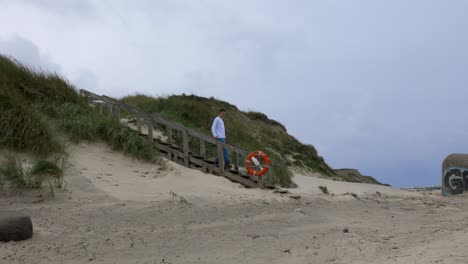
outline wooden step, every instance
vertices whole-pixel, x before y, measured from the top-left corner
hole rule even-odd
[[[238,174],[241,173],[237,170],[233,169],[227,169],[227,171],[232,173],[234,174]]]
[[[254,188],[258,188],[257,183],[256,183],[252,181],[239,176],[240,175],[233,174],[229,172],[226,171],[226,173],[225,177],[233,181],[241,184],[245,186],[245,187]]]

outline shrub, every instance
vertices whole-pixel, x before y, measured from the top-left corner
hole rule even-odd
[[[59,177],[62,175],[62,168],[59,167],[55,162],[51,162],[46,160],[38,160],[34,165],[31,170],[32,175],[45,175]]]
[[[328,195],[329,193],[329,192],[326,186],[319,186],[319,188],[323,193]]]
[[[67,134],[70,140],[77,143],[83,140],[88,140],[92,141],[100,139],[108,142],[115,150],[123,150],[125,153],[137,158],[148,160],[152,160],[155,154],[151,145],[135,131],[127,127],[122,126],[111,119],[99,113],[98,111],[80,103],[64,103],[55,106],[47,105],[40,105],[45,112],[57,119],[58,128]]]
[[[111,144],[114,149],[118,150],[122,150],[126,153],[137,158],[148,160],[152,160],[155,153],[152,146],[148,143],[146,139],[138,135],[137,132],[129,128],[117,126],[116,125],[108,128],[107,133],[107,141]]]
[[[39,114],[30,107],[29,103],[13,91],[0,90],[0,118],[0,146],[6,147],[12,149],[22,151],[30,151],[41,156],[46,156],[52,153],[61,151],[62,147],[58,141],[54,138],[53,134],[46,121],[43,120]]]
[[[278,184],[282,187],[292,187],[292,174],[288,167],[284,165],[279,165],[273,164],[270,168],[270,170],[267,175],[268,175],[266,181],[272,184]]]
[[[40,188],[42,185],[43,179],[42,175],[34,175],[28,170],[25,171],[20,160],[13,158],[9,158],[4,164],[0,165],[0,173],[3,174],[5,178],[13,188],[25,189],[30,188]]]

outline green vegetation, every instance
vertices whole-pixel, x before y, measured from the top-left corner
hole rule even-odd
[[[357,182],[375,184],[380,184],[379,182],[372,177],[362,175],[358,170],[354,169],[338,169],[334,171],[338,177],[337,178],[344,181],[351,182]]]
[[[270,168],[269,172],[265,178],[265,182],[271,184],[283,186],[288,186],[292,187],[293,186],[292,177],[293,176],[291,171],[284,165],[273,164]]]
[[[154,113],[205,133],[211,134],[210,130],[212,121],[219,109],[223,108],[227,110],[225,118],[227,131],[228,142],[248,150],[261,150],[267,152],[271,158],[278,162],[272,168],[268,181],[285,186],[291,185],[291,173],[288,168],[294,166],[313,171],[319,172],[325,175],[334,176],[334,172],[317,153],[316,149],[311,145],[304,145],[287,133],[285,126],[278,122],[270,119],[264,114],[256,112],[242,112],[234,105],[212,98],[207,98],[191,95],[183,95],[154,98],[142,95],[124,97],[122,101],[141,108],[150,113]],[[213,146],[206,151],[214,157],[217,153]]]
[[[43,179],[41,175],[33,175],[30,171],[23,168],[22,162],[18,159],[13,158],[9,158],[7,162],[6,162],[0,166],[0,173],[4,176],[6,181],[14,188],[23,188],[21,189],[30,188],[40,188],[42,184]]]
[[[61,168],[55,163],[50,161],[44,160],[38,160],[34,165],[31,170],[31,174],[36,175],[48,175],[56,177],[58,177],[62,175],[62,168]]]
[[[97,109],[90,107],[84,98],[80,97],[75,88],[65,80],[55,74],[46,74],[32,70],[0,54],[0,147],[30,153],[42,158],[64,152],[62,134],[75,143],[84,140],[104,140],[114,148],[134,157],[152,161],[155,156],[152,146],[135,131],[121,125],[99,113]],[[372,177],[341,175],[329,167],[313,146],[303,144],[288,133],[284,125],[259,112],[242,112],[234,105],[212,98],[205,98],[192,95],[188,96],[184,94],[157,98],[140,95],[125,97],[123,101],[205,133],[209,134],[212,120],[220,108],[227,109],[226,120],[228,142],[248,150],[259,150],[267,152],[274,162],[266,181],[284,186],[292,186],[290,166],[321,173],[334,179],[372,182]],[[216,156],[216,147],[208,144],[207,153],[212,157]],[[193,140],[189,145],[195,149],[199,143]],[[180,135],[174,135],[174,142],[180,141]]]
[[[328,195],[329,193],[328,188],[325,186],[319,186],[319,188],[323,193]]]
[[[344,193],[344,195],[349,195],[357,199],[359,199],[358,195],[354,193],[350,192],[346,192],[348,193]]]
[[[55,162],[44,160],[40,160],[36,161],[32,168],[25,168],[20,158],[10,156],[7,161],[0,165],[0,187],[2,190],[4,185],[8,185],[8,187],[15,189],[40,189],[43,187],[43,183],[46,182],[53,197],[55,188],[63,188],[63,164],[64,160],[63,158],[61,166],[58,165],[59,158],[56,158]]]
[[[85,100],[81,98],[73,86],[55,74],[47,74],[34,71],[6,57],[0,55],[0,113],[0,146],[17,151],[28,152],[40,157],[46,157],[56,153],[62,153],[64,147],[57,134],[62,131],[70,140],[77,143],[83,140],[105,140],[113,147],[137,158],[149,160],[153,159],[155,153],[150,145],[134,131],[118,124],[112,120],[102,115],[95,109],[89,106]]]
[[[43,158],[58,154],[63,154],[64,150],[63,140],[61,134],[67,135],[68,139],[76,143],[82,140],[103,140],[108,142],[114,149],[121,150],[134,157],[152,161],[155,155],[151,146],[135,132],[102,115],[95,109],[89,106],[85,99],[81,97],[73,86],[56,74],[47,74],[30,69],[7,57],[0,55],[0,148],[29,153],[38,158]],[[45,173],[49,175],[62,176],[61,168],[51,162],[39,160],[31,171],[24,171],[17,160],[11,159],[1,167],[0,188],[8,181],[14,188],[32,188],[40,186],[40,180]]]

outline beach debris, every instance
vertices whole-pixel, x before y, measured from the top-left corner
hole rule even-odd
[[[330,194],[327,187],[325,186],[319,186],[319,189],[325,194]]]
[[[296,200],[301,198],[301,196],[300,195],[296,195],[292,194],[293,195],[289,195],[289,198],[296,199]]]
[[[349,228],[344,228],[343,231],[343,233],[349,233]]]
[[[13,241],[20,241],[28,239],[32,237],[33,233],[33,227],[32,222],[29,216],[20,216],[10,215],[8,216],[0,217],[0,241],[6,242]]]

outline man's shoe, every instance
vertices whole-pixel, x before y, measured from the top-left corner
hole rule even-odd
[[[225,164],[224,168],[227,169],[231,169],[232,167],[233,166],[229,163]]]

